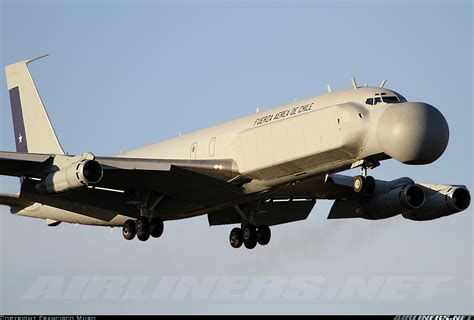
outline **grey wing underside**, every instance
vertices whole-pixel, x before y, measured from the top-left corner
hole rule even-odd
[[[154,195],[165,195],[164,200],[160,204],[160,216],[166,220],[183,218],[204,213],[210,213],[209,220],[211,224],[224,224],[228,219],[235,220],[235,212],[232,208],[236,203],[259,202],[261,223],[271,225],[305,219],[309,214],[314,205],[314,199],[332,199],[344,197],[350,188],[352,178],[338,175],[316,177],[296,184],[291,184],[271,190],[267,195],[246,195],[240,185],[246,181],[246,177],[240,175],[234,160],[178,160],[111,157],[98,157],[94,159],[101,164],[104,172],[101,181],[94,187],[89,187],[52,195],[38,193],[35,188],[37,181],[29,179],[23,181],[20,196],[24,201],[33,201],[94,217],[108,222],[120,213],[132,217],[138,217],[136,191],[149,191]],[[4,152],[0,152],[0,175],[39,178],[43,177],[52,163],[55,155]],[[307,199],[308,201],[297,201],[293,202],[277,201],[267,202],[268,198],[277,199]],[[211,215],[215,221],[211,223]]]

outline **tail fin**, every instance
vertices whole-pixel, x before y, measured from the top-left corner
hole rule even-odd
[[[16,145],[16,152],[43,153],[65,154],[57,138],[27,66],[28,63],[39,59],[45,56],[19,62],[6,66],[6,77],[10,96]]]

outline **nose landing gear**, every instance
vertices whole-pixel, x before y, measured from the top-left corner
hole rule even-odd
[[[375,179],[371,176],[367,176],[368,170],[373,169],[381,164],[377,161],[371,162],[364,160],[355,163],[356,166],[361,166],[361,174],[354,177],[353,184],[353,190],[357,193],[370,193],[374,192],[375,188]]]
[[[367,177],[360,175],[354,177],[353,184],[353,188],[356,193],[372,193],[375,189],[375,179],[371,176],[367,176]]]

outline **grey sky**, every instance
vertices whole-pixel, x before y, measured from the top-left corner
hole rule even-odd
[[[379,85],[381,79],[389,79],[386,86],[403,94],[408,100],[429,102],[443,112],[450,126],[450,143],[444,155],[430,166],[406,166],[390,159],[371,173],[377,178],[391,180],[405,175],[422,182],[466,184],[472,191],[472,37],[472,1],[333,2],[237,1],[215,2],[188,1],[170,2],[148,1],[2,1],[1,6],[1,66],[45,53],[51,56],[31,65],[31,71],[63,147],[71,154],[89,151],[99,155],[111,155],[244,115],[324,92],[328,82],[334,90],[350,87],[350,77],[355,75],[361,84]],[[163,238],[146,242],[124,241],[118,229],[65,225],[48,229],[44,221],[11,216],[6,207],[0,207],[1,241],[1,313],[377,313],[473,313],[473,226],[472,207],[460,214],[429,222],[415,222],[396,217],[381,221],[350,220],[326,221],[331,202],[319,201],[307,221],[274,227],[271,244],[251,250],[233,250],[228,243],[229,227],[208,228],[206,217],[166,223]],[[1,150],[14,150],[11,115],[4,73],[0,77]],[[18,192],[18,179],[0,178],[0,192]],[[436,290],[426,289],[431,284]]]

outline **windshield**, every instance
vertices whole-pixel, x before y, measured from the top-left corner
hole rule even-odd
[[[401,101],[400,100],[397,96],[386,96],[382,95],[384,96],[377,96],[373,98],[370,98],[366,100],[366,104],[371,105],[375,105],[381,102],[390,103],[398,103],[407,101]]]
[[[384,96],[382,97],[383,101],[383,102],[388,103],[398,103],[401,101],[397,98],[399,97],[393,96]]]

